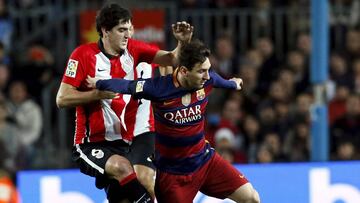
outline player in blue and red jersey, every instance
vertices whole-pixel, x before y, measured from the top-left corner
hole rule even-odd
[[[223,199],[227,197],[237,202],[246,203],[260,203],[259,195],[245,177],[230,164],[218,155],[205,139],[204,133],[205,111],[209,95],[213,87],[227,88],[241,90],[242,80],[236,77],[226,81],[210,69],[211,64],[208,59],[210,52],[200,41],[196,40],[183,46],[180,52],[178,66],[172,75],[150,79],[127,80],[121,79],[100,80],[96,78],[88,77],[89,87],[125,94],[130,94],[137,98],[143,98],[151,100],[154,109],[156,137],[155,142],[155,152],[154,162],[157,168],[155,190],[158,203],[191,203],[199,190],[207,195]]]
[[[116,4],[107,4],[100,10],[96,19],[96,27],[101,39],[96,43],[91,43],[79,46],[71,54],[57,95],[56,102],[59,107],[76,107],[76,127],[74,139],[73,158],[78,164],[81,172],[96,178],[96,186],[105,190],[110,203],[118,203],[122,198],[121,192],[132,202],[152,202],[151,194],[153,185],[154,166],[147,159],[153,152],[154,144],[152,131],[153,131],[151,110],[148,104],[133,98],[129,95],[121,95],[117,97],[112,92],[94,90],[86,87],[86,77],[89,75],[94,77],[135,79],[140,78],[151,77],[152,68],[145,66],[140,62],[153,63],[165,66],[172,65],[176,60],[176,53],[184,42],[188,42],[191,37],[193,28],[187,22],[179,22],[173,25],[173,33],[178,42],[177,48],[172,51],[159,50],[143,42],[131,39],[131,15],[129,11]]]

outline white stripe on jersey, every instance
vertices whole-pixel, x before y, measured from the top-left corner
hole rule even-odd
[[[76,144],[76,148],[77,152],[81,153],[80,154],[80,158],[82,159],[88,164],[92,167],[97,170],[102,174],[104,174],[104,169],[99,166],[95,163],[90,160],[82,151],[79,145],[80,144]]]
[[[134,60],[132,56],[129,53],[127,49],[125,49],[124,52],[120,58],[120,61],[122,68],[126,73],[124,79],[130,80],[134,80],[135,79],[134,74],[134,70],[133,68],[134,64]],[[130,101],[131,95],[123,95],[123,99],[125,103],[125,105],[122,112],[120,117],[122,125],[126,131],[127,129],[125,118],[126,108],[127,106]]]
[[[105,139],[109,141],[117,140],[120,136],[121,138],[120,129],[120,121],[118,117],[115,112],[111,109],[111,105],[112,99],[106,99],[102,100],[101,101],[102,109],[104,121],[105,133]],[[96,77],[103,79],[111,79],[110,70],[111,72],[111,64],[109,59],[101,52],[100,53],[96,55],[95,76]]]
[[[141,106],[140,104],[137,110],[134,132],[134,136],[136,136],[146,132],[149,132],[151,127],[149,122],[150,118],[150,109],[151,103],[149,100],[141,99]],[[153,77],[152,76],[152,68],[151,64],[146,63],[142,62],[143,63],[139,63],[137,67],[136,67],[138,78],[142,78],[144,79]]]

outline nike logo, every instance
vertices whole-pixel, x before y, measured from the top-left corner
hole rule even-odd
[[[107,70],[105,69],[97,69],[97,71],[101,72]]]
[[[164,101],[163,105],[164,104],[165,105],[169,105],[175,102],[176,101]]]
[[[245,176],[243,175],[239,175],[239,176],[242,180]]]

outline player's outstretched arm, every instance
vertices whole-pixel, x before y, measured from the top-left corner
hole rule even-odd
[[[160,77],[145,79],[132,80],[128,80],[116,78],[103,80],[98,78],[93,78],[88,76],[87,80],[88,84],[88,87],[97,89],[115,92],[123,94],[130,94],[134,96],[134,98],[138,99],[142,98],[150,100],[155,101],[159,99],[163,99],[176,93],[176,90],[169,87],[168,83],[169,77]]]
[[[243,81],[241,78],[232,78],[228,80],[223,78],[214,71],[212,70],[210,70],[210,77],[213,83],[214,87],[219,88],[233,89],[240,90],[242,89]]]

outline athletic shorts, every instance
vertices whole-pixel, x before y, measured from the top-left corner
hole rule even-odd
[[[128,159],[132,165],[144,165],[149,167],[153,169],[155,168],[150,158],[154,152],[154,144],[155,134],[151,132],[136,136],[133,141],[131,145],[128,144],[121,140],[113,141],[109,142],[109,141],[89,143],[80,144],[73,147],[73,152],[72,156],[74,161],[78,164],[81,172],[90,176],[96,177],[96,186],[100,189],[104,188],[110,183],[105,173],[105,165],[107,161],[112,155],[116,154],[124,157]]]
[[[198,191],[200,191],[206,195],[222,199],[226,198],[234,192],[237,188],[249,182],[244,176],[244,175],[236,169],[227,161],[222,158],[216,153],[214,153],[213,157],[203,166],[200,169],[193,173],[188,175],[178,175],[157,171],[155,187],[156,198],[159,203],[192,203]]]
[[[130,147],[130,157],[129,159],[133,166],[134,165],[143,165],[151,168],[155,171],[155,167],[152,161],[151,157],[152,157],[154,153],[155,141],[155,133],[151,132],[148,132],[134,137],[133,141]]]

